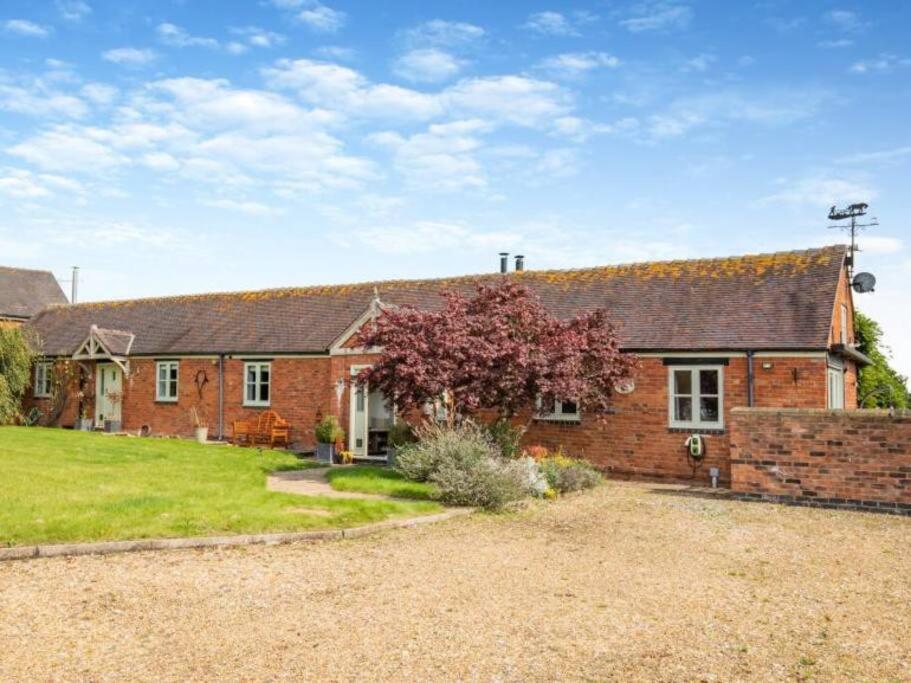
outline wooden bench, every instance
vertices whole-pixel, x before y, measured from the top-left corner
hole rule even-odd
[[[281,445],[287,447],[290,443],[290,426],[288,422],[279,416],[276,412],[270,410],[264,412],[255,420],[238,420],[233,422],[233,443],[244,446],[265,445],[272,447]]]

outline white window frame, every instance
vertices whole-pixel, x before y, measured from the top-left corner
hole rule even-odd
[[[33,386],[33,396],[36,398],[50,398],[52,394],[52,379],[53,363],[49,361],[40,361],[35,364],[35,370]]]
[[[243,405],[253,407],[267,407],[271,405],[271,399],[273,378],[271,362],[257,361],[249,361],[244,363],[243,400]],[[248,399],[248,390],[250,386],[254,386],[254,396],[259,397],[261,392],[261,388],[264,383],[268,388],[268,398],[264,400],[259,398],[252,399]],[[262,382],[262,373],[263,367],[267,369],[269,378],[267,382]],[[249,380],[249,372],[251,368],[255,368],[255,377],[252,383]]]
[[[844,370],[840,368],[828,366],[827,371],[827,406],[829,410],[845,410],[845,383]]]
[[[174,403],[178,402],[179,394],[179,361],[167,360],[169,361],[156,361],[156,368],[155,382],[156,390],[156,402],[165,402]],[[173,381],[174,396],[169,393],[163,394],[161,392],[163,381],[169,388]],[[172,380],[170,376],[171,367],[176,369],[176,377]],[[167,372],[166,377],[162,381],[161,374],[162,368]]]
[[[539,398],[537,402],[536,411],[536,419],[550,421],[581,422],[581,409],[578,401],[568,401],[554,400],[553,412],[543,412],[543,401]],[[575,410],[571,411],[565,407],[566,403],[575,403]]]
[[[668,365],[668,411],[669,427],[675,429],[704,430],[724,430],[724,365]],[[700,408],[702,395],[700,391],[699,376],[700,371],[718,371],[718,421],[702,421]],[[691,393],[678,395],[691,397],[693,419],[689,421],[675,420],[675,395],[674,372],[689,371],[691,375]]]

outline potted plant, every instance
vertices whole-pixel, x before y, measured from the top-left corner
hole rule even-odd
[[[88,417],[86,408],[84,405],[80,410],[79,417],[74,420],[74,429],[81,431],[91,431],[94,426],[94,421]]]
[[[104,418],[103,423],[104,431],[108,433],[121,432],[122,422],[123,421]],[[123,399],[123,394],[119,391],[109,390],[104,394],[112,406],[119,405]]]
[[[337,417],[333,415],[328,415],[320,420],[315,429],[315,435],[317,443],[316,455],[319,462],[332,463],[336,460],[335,455],[338,442],[343,441],[346,434],[339,424]]]
[[[207,422],[205,415],[201,415],[199,410],[195,407],[192,407],[190,411],[194,426],[194,436],[197,442],[204,445],[207,443],[208,429]]]
[[[413,429],[408,423],[398,419],[390,428],[388,433],[386,453],[388,466],[395,466],[397,453],[405,445],[412,443],[416,440]]]

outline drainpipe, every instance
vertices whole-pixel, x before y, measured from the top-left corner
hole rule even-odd
[[[218,440],[224,440],[224,366],[225,358],[224,354],[220,354],[218,358],[218,390],[217,401],[218,405],[217,409],[218,415]]]
[[[754,404],[754,352],[751,350],[747,350],[747,371],[748,407],[752,407]]]

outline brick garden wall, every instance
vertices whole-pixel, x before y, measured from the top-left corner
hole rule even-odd
[[[861,410],[852,411],[754,409],[737,409],[731,413],[731,489],[746,497],[769,499],[808,505],[861,508],[911,514],[911,412],[893,415],[886,411]]]

